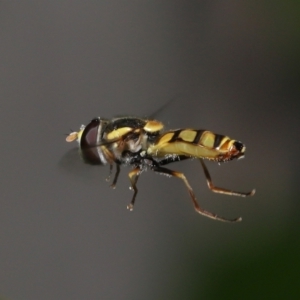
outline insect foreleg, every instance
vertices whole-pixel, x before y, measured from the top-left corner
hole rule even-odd
[[[133,189],[134,193],[134,194],[130,203],[127,207],[130,211],[132,211],[134,206],[135,200],[138,190],[136,186],[136,184],[140,174],[140,169],[141,168],[137,167],[131,171],[128,175],[131,183],[131,187],[129,188]]]
[[[255,194],[255,189],[254,189],[250,192],[245,192],[247,193],[242,192],[238,192],[222,188],[214,186],[212,182],[212,180],[208,170],[203,160],[204,159],[199,159],[203,168],[206,178],[208,187],[210,190],[216,193],[219,193],[234,196],[240,196],[242,197],[251,196]]]
[[[200,207],[196,199],[196,197],[188,181],[183,173],[167,169],[168,168],[158,167],[154,167],[153,170],[154,171],[158,173],[170,176],[173,176],[183,180],[183,181],[187,188],[190,196],[192,200],[196,212],[209,218],[226,222],[236,222],[241,221],[241,218],[231,219],[226,219],[215,214],[205,210]]]
[[[113,168],[113,164],[111,162],[110,167],[109,174],[106,179],[107,182],[109,182],[111,177]]]
[[[116,171],[113,182],[112,182],[111,186],[113,189],[117,186],[116,185],[120,171],[120,166],[117,162],[116,165]],[[110,175],[112,170],[112,165],[110,165]]]

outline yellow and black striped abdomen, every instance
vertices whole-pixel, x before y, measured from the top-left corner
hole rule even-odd
[[[149,146],[147,153],[153,156],[162,157],[169,155],[181,155],[191,157],[202,158],[219,161],[224,161],[243,156],[246,147],[240,142],[233,140],[226,136],[215,134],[209,131],[204,130],[186,129],[180,129],[178,130],[170,131],[162,134],[156,142]]]

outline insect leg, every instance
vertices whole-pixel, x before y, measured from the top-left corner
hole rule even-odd
[[[116,171],[113,182],[112,182],[111,186],[113,189],[117,186],[116,185],[120,171],[120,165],[118,164],[116,164]],[[112,169],[112,164],[111,166],[111,171]]]
[[[128,174],[131,184],[130,190],[131,188],[134,192],[134,194],[130,203],[127,207],[127,210],[128,208],[131,212],[133,209],[133,205],[134,207],[135,200],[138,190],[136,186],[136,184],[140,174],[140,168],[138,167],[134,169]]]
[[[169,176],[173,176],[183,180],[183,181],[187,188],[190,196],[193,202],[194,207],[197,213],[198,213],[212,219],[227,222],[237,222],[242,220],[240,217],[235,219],[227,219],[205,210],[200,207],[196,199],[196,197],[188,181],[183,173],[167,169],[168,168],[158,167],[154,167],[153,170],[154,171],[158,173],[163,174]]]
[[[106,179],[107,182],[109,182],[111,177],[113,168],[113,164],[110,164],[110,167],[109,174]]]
[[[203,168],[206,178],[208,187],[210,190],[216,193],[219,193],[234,196],[240,196],[242,197],[251,196],[255,194],[255,189],[254,189],[250,192],[238,192],[222,188],[214,186],[212,182],[212,180],[208,170],[205,164],[204,163],[203,159],[199,159]]]

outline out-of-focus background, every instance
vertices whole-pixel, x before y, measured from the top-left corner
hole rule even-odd
[[[300,138],[299,132],[300,6],[297,1],[191,1],[54,1],[0,1],[0,102],[1,106],[0,217],[0,295],[5,299],[195,299],[249,299],[266,296],[278,299],[300,296],[299,164]],[[242,191],[257,190],[256,196],[247,199],[213,194],[208,189],[198,160],[172,164],[170,168],[184,172],[192,185],[202,207],[228,218],[243,216],[243,221],[235,225],[210,220],[195,213],[185,187],[178,179],[159,176],[149,172],[143,174],[138,183],[139,192],[134,212],[128,212],[126,207],[132,196],[127,175],[129,168],[123,168],[116,190],[112,190],[105,180],[109,168],[83,165],[73,145],[65,143],[65,134],[97,116],[110,118],[116,115],[127,114],[145,117],[154,113],[170,129],[185,127],[207,129],[243,141],[247,147],[246,159],[220,165],[209,162],[208,167],[216,185]],[[169,106],[159,110],[169,100]]]

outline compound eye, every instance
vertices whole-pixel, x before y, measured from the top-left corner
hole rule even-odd
[[[81,149],[93,147],[97,145],[98,127],[99,129],[100,120],[99,118],[95,118],[86,126],[82,134],[80,142]]]

